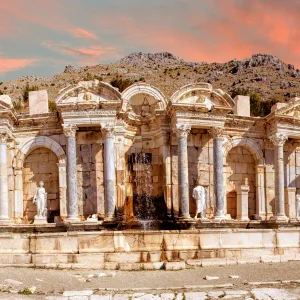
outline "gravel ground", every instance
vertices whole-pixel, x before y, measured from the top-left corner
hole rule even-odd
[[[10,293],[0,292],[0,299],[44,299],[48,296],[58,296],[62,297],[64,292],[69,291],[79,291],[90,290],[97,294],[101,294],[132,293],[144,292],[149,293],[176,293],[193,291],[198,292],[220,291],[231,290],[241,290],[246,291],[250,294],[256,288],[278,288],[295,293],[299,298],[285,298],[287,299],[300,299],[300,266],[300,262],[286,262],[288,263],[266,264],[250,264],[220,267],[209,267],[176,271],[135,271],[127,272],[123,271],[83,270],[57,270],[22,268],[0,268],[0,283],[3,291],[10,290]],[[33,295],[27,296],[16,293],[33,286],[37,288]],[[264,285],[256,284],[249,284],[249,282],[273,282],[278,280],[287,281],[299,280],[299,282],[291,283],[271,283]],[[209,280],[204,279],[206,276],[212,276],[219,277],[219,279]],[[232,284],[232,286],[218,288],[215,285]],[[78,295],[76,299],[91,299],[86,296]],[[239,299],[228,295],[227,299]],[[229,278],[233,275],[239,276],[241,278]],[[203,285],[213,285],[213,287],[206,287]],[[73,299],[64,297],[60,299]],[[243,295],[241,299],[247,299]],[[267,299],[277,299],[268,297]]]

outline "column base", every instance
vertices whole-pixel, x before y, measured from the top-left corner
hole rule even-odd
[[[104,222],[114,222],[115,220],[115,215],[108,215],[104,217]]]
[[[281,222],[288,222],[289,220],[290,219],[286,216],[272,216],[270,219],[270,221]]]
[[[45,217],[41,217],[35,216],[34,219],[34,223],[32,224],[47,224],[48,222],[47,223],[47,218]]]
[[[11,218],[6,217],[0,217],[0,224],[10,224],[14,222],[10,219]]]
[[[247,221],[247,222],[251,220],[247,217],[243,217],[241,218],[237,218],[237,221]]]
[[[182,220],[188,220],[192,219],[190,215],[183,215],[185,216],[181,216],[177,219]]]
[[[221,215],[215,215],[213,218],[213,219],[218,220],[225,220],[229,218],[224,214]]]

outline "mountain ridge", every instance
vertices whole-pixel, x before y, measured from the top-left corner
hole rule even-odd
[[[14,102],[21,102],[20,106],[25,108],[24,99],[24,89],[29,86],[36,88],[48,90],[50,100],[54,100],[60,89],[82,80],[91,80],[96,79],[111,83],[117,82],[120,78],[131,83],[138,81],[144,81],[160,88],[165,95],[169,97],[178,89],[188,83],[203,82],[207,82],[212,84],[214,88],[220,88],[231,94],[234,90],[239,89],[249,90],[259,94],[263,100],[287,101],[294,96],[300,91],[300,70],[289,64],[270,54],[257,53],[248,58],[240,60],[234,59],[224,63],[193,62],[189,62],[168,52],[148,53],[138,52],[134,52],[111,64],[100,64],[92,66],[80,67],[69,65],[65,67],[64,71],[49,78],[32,76],[24,76],[17,79],[1,83],[0,90],[2,93],[10,95]]]

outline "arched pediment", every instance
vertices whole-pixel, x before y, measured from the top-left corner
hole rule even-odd
[[[92,81],[82,81],[77,84],[72,85],[65,88],[60,91],[55,101],[58,106],[72,106],[76,105],[80,106],[89,107],[89,106],[94,107],[103,106],[111,104],[121,103],[121,96],[120,92],[109,84],[104,82],[100,82],[97,80]]]
[[[295,97],[287,103],[276,103],[277,109],[274,110],[276,115],[280,115],[283,116],[296,118],[300,119],[300,99],[299,97]]]
[[[0,95],[0,109],[11,109],[13,108],[13,104],[10,97],[7,95]]]
[[[158,115],[164,114],[168,102],[166,98],[161,91],[157,88],[145,83],[137,83],[130,86],[122,92],[122,98],[123,100],[122,105],[121,114],[127,114],[128,118],[133,121],[140,123],[147,123],[152,120]]]
[[[214,90],[211,84],[207,83],[197,83],[193,84],[189,84],[184,86],[175,92],[171,97],[172,106],[173,105],[184,107],[190,107],[193,109],[207,111],[217,110],[230,111],[233,109],[234,103],[233,99],[229,95],[223,91],[219,89]]]

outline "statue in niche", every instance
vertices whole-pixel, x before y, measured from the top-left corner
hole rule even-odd
[[[149,102],[145,96],[143,103],[141,107],[141,115],[142,117],[146,117],[150,115],[151,113],[151,107],[149,103]]]
[[[297,194],[296,197],[296,218],[299,219],[300,219],[300,194]]]
[[[46,219],[47,217],[47,194],[44,187],[44,182],[42,181],[39,182],[39,186],[37,189],[33,199],[33,203],[36,203],[37,207],[37,214],[35,217],[35,219]]]
[[[195,217],[193,218],[197,219],[199,213],[201,214],[201,218],[206,218],[206,190],[203,186],[199,185],[193,189],[193,198],[195,199],[196,203],[196,208]]]
[[[83,97],[83,99],[87,101],[91,100],[92,97],[90,93],[85,93]]]

